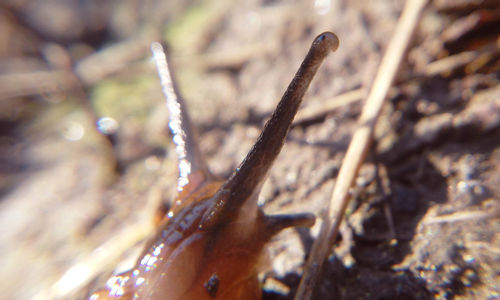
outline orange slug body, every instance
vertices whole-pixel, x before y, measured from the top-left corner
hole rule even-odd
[[[258,191],[269,169],[280,151],[303,96],[320,64],[329,52],[338,48],[338,39],[333,33],[325,32],[315,39],[304,61],[257,141],[243,162],[226,181],[218,181],[209,171],[197,147],[185,106],[175,90],[161,46],[154,44],[153,50],[170,112],[170,127],[173,134],[179,161],[179,172],[178,195],[173,207],[161,223],[156,234],[148,243],[133,269],[125,273],[113,276],[108,280],[105,288],[90,295],[89,300],[103,300],[118,299],[122,300],[143,299],[153,300],[208,299],[228,300],[233,299],[257,300],[261,298],[256,266],[266,242],[284,228],[292,226],[311,226],[314,222],[314,215],[308,214],[266,216],[257,205]]]

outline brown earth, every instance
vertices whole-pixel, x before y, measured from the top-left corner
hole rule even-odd
[[[88,262],[98,247],[118,236],[143,237],[157,203],[171,199],[176,179],[175,155],[166,130],[167,114],[148,48],[152,40],[166,39],[179,82],[200,137],[200,145],[214,173],[227,177],[248,151],[317,34],[329,30],[340,36],[340,49],[326,59],[306,96],[304,107],[313,110],[312,115],[298,119],[262,191],[260,200],[268,213],[311,212],[320,215],[330,197],[335,178],[352,135],[366,94],[402,9],[404,1],[157,1],[5,1],[0,4],[0,255],[0,299],[50,298],[46,292],[70,268],[80,262]],[[496,1],[435,1],[427,6],[378,123],[373,146],[356,182],[340,237],[316,288],[315,299],[496,299],[500,297],[500,146],[500,4]],[[267,268],[263,269],[264,299],[292,299],[299,281],[304,261],[318,230],[318,225],[310,230],[289,230],[276,237],[268,248]],[[87,284],[62,294],[66,299],[83,299],[111,273],[119,262],[123,271],[140,248],[139,240],[132,238],[131,250],[112,249],[114,257],[96,265],[86,264],[96,273]],[[120,126],[111,138],[105,138],[94,130],[93,122],[102,117],[113,117]],[[361,96],[332,110],[323,107],[338,100],[337,95],[360,89]]]

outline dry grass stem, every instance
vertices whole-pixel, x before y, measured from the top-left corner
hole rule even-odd
[[[444,223],[461,222],[465,221],[476,220],[475,221],[488,218],[499,217],[500,211],[497,210],[492,212],[482,211],[466,211],[456,212],[451,214],[443,215],[432,217],[423,222],[426,225]]]
[[[57,299],[67,299],[88,284],[105,270],[109,270],[113,266],[122,258],[124,253],[136,245],[155,231],[154,223],[150,222],[160,206],[162,199],[160,184],[156,184],[150,191],[146,204],[146,208],[143,213],[145,217],[140,217],[138,221],[123,228],[116,233],[108,240],[63,273],[59,279],[49,288],[41,292],[32,299],[36,300]]]
[[[305,267],[304,274],[298,289],[295,299],[310,299],[316,282],[319,276],[323,262],[327,257],[338,233],[341,221],[348,203],[349,190],[352,185],[369,147],[375,124],[385,99],[410,40],[413,32],[420,18],[421,13],[427,2],[426,0],[408,0],[396,27],[395,31],[380,65],[376,76],[359,120],[359,126],[354,134],[341,167],[337,181],[331,199],[328,216],[329,221],[322,224],[320,235],[314,243],[307,263]]]
[[[42,292],[34,297],[35,300],[52,299],[65,299],[86,285],[98,275],[99,273],[115,264],[123,253],[134,246],[137,242],[143,239],[154,230],[149,222],[138,222],[137,224],[133,224],[126,227],[87,256],[67,270],[51,288]]]
[[[362,100],[366,93],[365,89],[359,88],[360,89],[353,90],[340,95],[335,96],[324,101],[313,102],[317,104],[315,104],[304,107],[299,110],[295,119],[293,123],[295,125],[317,118],[325,115],[332,112],[334,110]]]

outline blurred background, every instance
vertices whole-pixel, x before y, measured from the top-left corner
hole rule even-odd
[[[322,213],[366,94],[406,1],[322,0],[275,1],[271,0],[174,1],[138,0],[3,0],[0,5],[0,299],[84,299],[114,271],[127,269],[141,248],[141,242],[151,231],[151,220],[158,205],[168,205],[175,189],[177,169],[167,126],[168,116],[149,48],[152,41],[165,42],[178,83],[200,137],[200,149],[206,154],[211,170],[224,178],[238,165],[257,137],[315,37],[323,31],[333,31],[340,37],[340,49],[326,59],[306,96],[305,102],[285,147],[266,182],[259,201],[269,213],[304,212]],[[499,1],[435,0],[427,5],[376,129],[375,143],[352,192],[353,199],[336,248],[316,290],[316,299],[448,298],[493,299],[500,296],[498,272],[500,268],[499,204],[500,186],[500,5]],[[263,273],[264,299],[292,299],[300,278],[303,262],[318,228],[308,231],[288,230],[272,241]]]

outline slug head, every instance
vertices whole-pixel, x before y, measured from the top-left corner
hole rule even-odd
[[[286,227],[295,226],[313,226],[315,217],[311,214],[266,216],[257,205],[257,197],[259,189],[273,162],[279,153],[304,94],[320,64],[329,52],[338,48],[338,39],[334,34],[326,32],[318,36],[313,43],[305,59],[257,141],[241,164],[226,182],[212,181],[213,177],[201,168],[187,175],[207,179],[202,182],[189,182],[184,185],[176,202],[180,201],[164,220],[155,236],[150,240],[135,267],[131,271],[112,277],[108,282],[106,288],[92,295],[89,299],[95,300],[122,299],[120,300],[143,299],[157,300],[162,299],[176,300],[185,299],[217,299],[221,300],[238,299],[256,300],[261,298],[256,267],[265,243],[274,235]],[[201,172],[199,177],[196,172]]]

